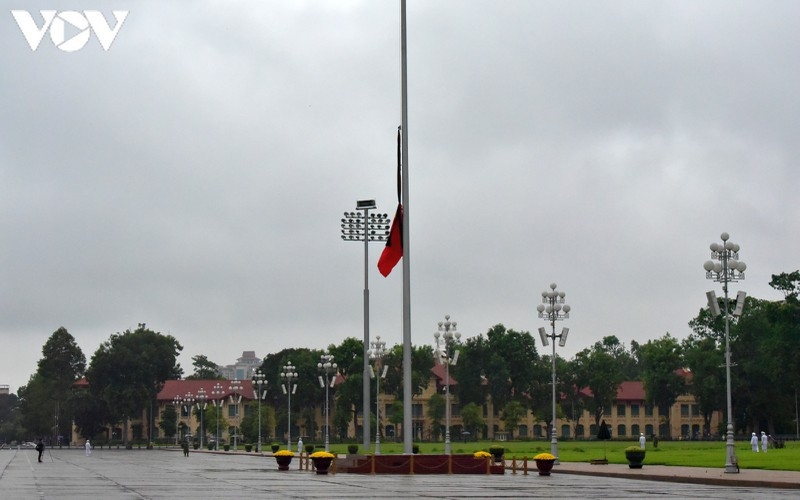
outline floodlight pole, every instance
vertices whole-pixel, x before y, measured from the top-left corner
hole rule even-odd
[[[565,292],[556,290],[557,286],[556,283],[550,283],[550,291],[542,291],[542,304],[537,305],[538,316],[551,322],[552,333],[548,334],[544,328],[539,328],[540,336],[544,347],[548,345],[548,338],[553,340],[551,364],[552,364],[552,410],[551,433],[551,454],[556,457],[554,464],[559,466],[558,453],[558,444],[556,432],[556,394],[557,390],[556,371],[556,349],[555,340],[560,338],[559,345],[563,347],[566,343],[569,328],[564,328],[561,334],[555,334],[555,321],[569,318],[570,305],[564,304]]]
[[[720,237],[723,243],[721,245],[715,242],[710,245],[711,257],[720,262],[705,261],[706,278],[723,284],[724,295],[725,344],[726,387],[727,391],[727,416],[725,473],[739,473],[735,450],[734,431],[734,424],[732,412],[731,371],[731,356],[729,334],[729,322],[728,283],[745,279],[744,272],[747,267],[745,263],[738,260],[739,245],[730,241],[728,233],[723,232]],[[718,308],[714,294],[710,291],[709,300],[710,311],[712,316]],[[737,307],[733,315],[741,314],[745,295],[741,291],[739,295],[741,306],[737,300]]]

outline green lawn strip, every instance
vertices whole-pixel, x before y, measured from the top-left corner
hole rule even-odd
[[[660,441],[657,448],[653,447],[652,442],[648,441],[646,449],[645,465],[662,465],[713,468],[723,468],[725,464],[725,442],[721,441]],[[787,442],[784,449],[771,449],[766,453],[755,453],[751,451],[749,443],[736,441],[736,452],[740,469],[755,469],[800,471],[800,442]],[[627,464],[624,453],[625,447],[637,444],[632,441],[560,441],[558,445],[560,462],[588,462],[593,459],[605,458],[612,464]],[[536,454],[550,451],[550,442],[540,441],[512,441],[500,442],[490,441],[468,442],[452,442],[451,447],[453,454],[464,454],[482,450],[487,451],[491,445],[500,445],[506,447],[506,460],[516,459],[521,462],[525,458],[531,459]],[[417,443],[422,454],[444,454],[444,443]],[[381,443],[381,454],[403,454],[403,443]],[[347,444],[337,445],[332,444],[330,448],[333,453],[347,454]],[[359,451],[363,453],[363,447],[359,445]]]

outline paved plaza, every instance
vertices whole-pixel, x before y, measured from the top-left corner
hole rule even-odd
[[[352,499],[438,498],[443,499],[518,498],[642,498],[655,496],[669,498],[746,499],[797,498],[799,494],[800,473],[748,470],[736,475],[724,475],[716,470],[677,467],[647,466],[637,472],[620,465],[597,466],[565,463],[556,467],[550,477],[508,471],[505,475],[366,475],[341,473],[324,476],[297,470],[295,461],[290,472],[278,472],[274,458],[250,453],[222,453],[194,452],[187,458],[178,450],[94,450],[88,458],[81,449],[54,449],[45,451],[45,462],[37,463],[37,451],[29,449],[0,450],[0,499],[110,499],[251,498],[314,499],[329,498]],[[677,482],[682,477],[699,482],[705,479],[726,481],[726,485]],[[763,481],[771,478],[777,488],[765,487]]]

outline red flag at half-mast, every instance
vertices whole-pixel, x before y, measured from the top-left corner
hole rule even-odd
[[[402,236],[403,230],[403,209],[402,204],[398,204],[397,209],[391,227],[389,236],[385,247],[380,257],[377,265],[380,273],[385,277],[389,275],[395,266],[403,256],[403,240]]]

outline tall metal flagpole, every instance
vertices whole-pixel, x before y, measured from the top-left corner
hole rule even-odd
[[[401,109],[402,119],[401,123],[402,131],[401,143],[403,223],[402,231],[403,259],[403,399],[404,409],[403,416],[404,454],[412,454],[413,445],[411,359],[410,282],[410,223],[408,144],[407,80],[406,11],[406,0],[401,0]]]

